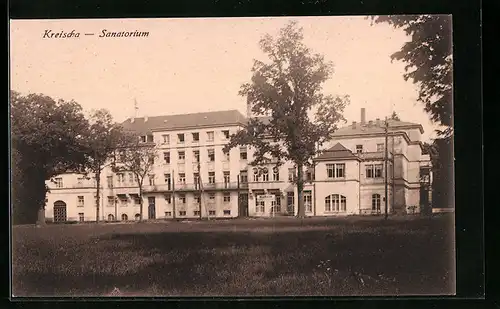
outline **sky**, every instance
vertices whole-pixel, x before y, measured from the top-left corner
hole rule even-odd
[[[417,87],[410,81],[403,81],[404,63],[396,61],[391,62],[390,55],[400,49],[409,38],[403,31],[384,24],[371,25],[364,17],[337,17],[224,18],[126,19],[38,20],[10,20],[10,66],[11,88],[23,94],[42,93],[56,99],[75,100],[87,111],[100,108],[108,109],[116,121],[123,121],[137,113],[138,117],[236,109],[246,114],[246,98],[237,95],[241,84],[250,81],[253,59],[266,60],[258,45],[260,38],[267,33],[274,36],[291,20],[295,20],[303,28],[304,42],[313,52],[322,54],[334,64],[334,75],[322,86],[325,94],[350,95],[350,104],[343,113],[348,123],[360,120],[360,109],[365,107],[367,120],[389,116],[394,110],[403,121],[421,123],[424,129],[423,140],[434,138],[437,126],[432,124],[421,103],[417,102]],[[104,28],[108,31],[149,31],[148,37],[98,38]],[[45,30],[81,33],[78,38],[43,38]],[[133,108],[137,100],[138,112]]]

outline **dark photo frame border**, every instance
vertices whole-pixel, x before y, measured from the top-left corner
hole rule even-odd
[[[457,278],[456,297],[407,297],[400,299],[384,298],[381,302],[392,302],[391,306],[414,307],[424,308],[439,303],[456,303],[460,298],[469,308],[473,299],[479,300],[485,297],[485,284],[483,170],[482,91],[480,3],[473,1],[400,0],[380,1],[373,0],[337,1],[318,0],[314,1],[216,0],[190,0],[173,2],[153,0],[129,1],[61,0],[40,1],[26,0],[14,0],[9,3],[10,19],[58,19],[81,18],[142,18],[165,17],[225,17],[250,16],[361,15],[412,14],[453,14],[454,64],[455,174],[456,252]],[[290,300],[296,305],[337,305],[369,308],[382,305],[379,300],[369,301],[363,298],[358,300],[345,302],[340,298],[310,298],[306,304],[298,298]],[[10,251],[5,250],[7,264],[3,263],[9,273],[6,286],[10,286]],[[3,225],[9,229],[4,235],[10,235],[9,211],[3,217],[8,221]],[[268,298],[279,302],[279,306],[287,306],[289,299]],[[200,298],[202,306],[217,305]],[[37,302],[28,304],[38,307],[42,304]],[[232,298],[221,298],[217,301],[230,300]],[[247,306],[252,302],[242,302]],[[8,290],[6,297],[11,297]]]

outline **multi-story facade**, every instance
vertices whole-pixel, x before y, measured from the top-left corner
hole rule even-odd
[[[239,216],[273,216],[297,213],[298,191],[291,181],[296,174],[293,164],[287,161],[277,169],[273,160],[260,166],[250,166],[254,151],[249,147],[234,147],[228,154],[222,151],[231,136],[244,126],[246,119],[239,111],[225,111],[180,115],[132,118],[125,121],[123,126],[140,134],[142,141],[156,144],[158,155],[143,185],[143,203],[144,219],[185,219],[201,217],[228,218]],[[339,129],[334,135],[331,148],[315,159],[315,167],[303,172],[306,181],[303,196],[307,216],[315,216],[380,213],[384,211],[385,187],[384,167],[385,157],[385,134],[380,121],[366,123],[363,118],[361,123]],[[390,120],[388,134],[388,191],[389,211],[411,212],[419,210],[421,185],[419,181],[419,170],[421,166],[429,167],[429,157],[421,154],[420,135],[423,131],[420,125]],[[50,220],[94,221],[96,216],[95,196],[96,192],[95,178],[72,174],[63,174],[46,182],[50,190],[46,203],[46,217]],[[139,191],[133,174],[128,172],[115,173],[108,164],[101,174],[100,219],[110,221],[138,220],[140,211]]]

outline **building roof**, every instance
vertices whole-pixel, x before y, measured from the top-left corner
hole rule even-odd
[[[331,135],[334,136],[357,135],[384,133],[385,120],[381,120],[377,121],[372,121],[371,126],[369,122],[367,122],[363,125],[359,122],[340,128]],[[389,131],[393,131],[407,129],[419,129],[420,133],[424,133],[422,125],[415,123],[401,121],[390,119],[388,119],[388,123]]]
[[[145,133],[160,130],[170,130],[197,127],[205,127],[242,124],[246,121],[245,117],[237,110],[228,110],[224,111],[218,111],[173,115],[157,116],[149,117],[129,118],[122,123],[123,129],[134,131],[140,133]]]
[[[318,160],[320,161],[325,160],[346,159],[360,159],[348,149],[341,144],[337,143],[332,147],[324,152],[316,158],[313,160]]]

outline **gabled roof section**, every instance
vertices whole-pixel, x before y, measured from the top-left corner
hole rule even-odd
[[[145,133],[162,130],[174,130],[188,128],[233,125],[243,124],[246,120],[244,116],[237,110],[228,110],[224,111],[218,111],[173,115],[133,118],[129,118],[122,123],[122,127],[127,130],[133,131],[139,133]]]
[[[339,143],[338,143],[334,145],[334,146],[327,150],[322,153],[321,155],[314,159],[314,161],[318,161],[341,160],[351,159],[355,160],[359,160],[358,156],[354,155],[351,151]]]
[[[371,126],[368,122],[363,125],[358,122],[354,125],[353,124],[346,126],[340,128],[331,135],[334,136],[342,136],[370,134],[383,134],[384,132],[385,120],[380,120],[378,121],[372,121]],[[389,131],[392,131],[408,129],[419,129],[420,133],[424,132],[422,125],[415,123],[400,121],[389,119],[388,122]]]

